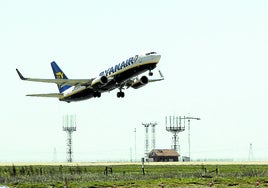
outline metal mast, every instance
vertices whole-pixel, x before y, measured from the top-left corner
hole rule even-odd
[[[135,149],[134,153],[135,151],[134,157],[134,161],[136,161],[136,127],[134,130],[134,139]]]
[[[183,116],[185,117],[181,118],[188,121],[188,156],[191,161],[191,151],[190,136],[190,121],[193,120],[202,120],[200,118],[194,117],[187,117]]]
[[[250,143],[249,148],[249,152],[248,161],[253,161],[253,147],[252,143]]]
[[[145,159],[148,159],[149,149],[149,139],[148,128],[150,124],[148,123],[142,123],[142,124],[145,128]]]
[[[67,115],[63,117],[63,132],[64,130],[67,134],[67,152],[66,150],[67,156],[67,162],[71,162],[73,161],[72,158],[73,151],[72,148],[72,134],[75,130],[76,132],[76,117],[73,115]]]
[[[151,127],[152,137],[152,144],[151,142],[152,146],[151,144],[151,149],[155,149],[156,145],[155,132],[155,125],[156,127],[157,123],[150,123]]]

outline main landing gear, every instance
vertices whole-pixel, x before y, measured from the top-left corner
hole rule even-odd
[[[97,96],[98,98],[101,97],[101,93],[99,91],[95,91],[93,94],[93,95],[96,99]]]
[[[119,98],[121,98],[119,97],[124,98],[125,94],[126,93],[122,92],[123,86],[120,86],[119,88],[119,92],[117,92],[117,97]]]
[[[120,91],[118,92],[117,93],[117,97],[119,98],[121,98],[119,97],[124,98],[125,94],[124,92]]]

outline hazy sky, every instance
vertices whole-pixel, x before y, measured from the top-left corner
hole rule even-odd
[[[268,5],[267,1],[228,0],[220,1],[210,0],[182,1],[178,0],[162,1],[151,0],[145,1],[106,0],[94,1],[81,0],[75,1],[51,0],[41,1],[31,0],[19,1],[0,1],[0,46],[1,78],[2,82],[0,127],[1,131],[0,144],[0,162],[27,161],[66,161],[66,133],[62,131],[62,117],[66,114],[77,114],[77,131],[73,135],[74,161],[95,161],[140,159],[144,152],[144,129],[141,122],[158,122],[156,129],[156,148],[171,148],[171,134],[165,131],[165,116],[169,115],[201,117],[202,121],[191,121],[191,155],[193,159],[213,158],[248,159],[250,142],[253,147],[253,158],[258,159],[268,159],[267,132],[268,120],[267,116],[268,108],[268,64]],[[18,68],[27,77],[54,78],[49,62],[56,61],[70,78],[92,78],[100,72],[134,55],[152,50],[159,52],[162,56],[157,68],[161,70],[165,77],[164,81],[152,84],[137,90],[127,89],[125,98],[116,98],[116,91],[103,94],[102,97],[81,102],[68,104],[54,99],[25,97],[30,93],[52,93],[58,91],[56,85],[21,81],[14,70]],[[181,155],[188,155],[187,131],[180,134]],[[136,127],[136,156],[135,152],[134,131]]]

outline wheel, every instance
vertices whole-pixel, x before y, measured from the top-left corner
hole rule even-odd
[[[153,76],[153,72],[149,72],[149,76]]]
[[[101,97],[101,93],[97,91],[93,93],[93,95],[96,99],[97,96],[98,98]]]
[[[120,91],[121,92],[117,92],[117,97],[120,98],[120,97],[124,98],[125,94],[124,92]]]

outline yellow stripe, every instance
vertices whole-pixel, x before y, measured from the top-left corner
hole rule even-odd
[[[142,62],[144,63],[140,63],[129,66],[116,72],[109,75],[108,78],[111,77],[115,76],[116,75],[121,73],[130,69],[132,69],[136,67],[148,64],[156,64],[159,62]]]

